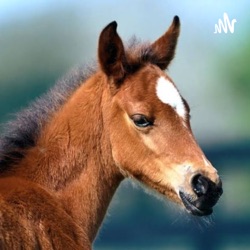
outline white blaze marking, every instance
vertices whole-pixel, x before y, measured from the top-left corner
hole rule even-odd
[[[157,80],[156,91],[156,93],[159,99],[164,103],[169,105],[176,110],[176,111],[181,117],[185,118],[185,107],[183,103],[182,99],[178,91],[173,84],[169,80],[162,76]]]

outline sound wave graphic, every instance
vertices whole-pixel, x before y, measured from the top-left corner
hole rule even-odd
[[[215,29],[214,33],[216,34],[217,33],[221,33],[223,28],[224,33],[227,33],[229,28],[229,32],[234,33],[234,25],[237,21],[238,20],[234,19],[231,21],[230,21],[227,13],[224,13],[223,18],[224,18],[223,22],[220,18],[218,21],[218,24],[215,24]]]

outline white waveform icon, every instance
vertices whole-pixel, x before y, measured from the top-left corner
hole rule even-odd
[[[234,26],[237,21],[238,20],[234,19],[231,22],[230,20],[227,13],[224,13],[223,18],[224,18],[223,22],[220,18],[218,21],[218,24],[215,24],[215,29],[214,33],[216,34],[217,33],[221,33],[223,28],[224,33],[227,33],[229,28],[229,32],[234,33]]]

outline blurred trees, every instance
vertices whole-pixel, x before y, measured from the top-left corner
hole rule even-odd
[[[222,53],[220,58],[217,63],[217,65],[220,71],[217,73],[221,76],[225,90],[229,90],[225,93],[228,95],[227,99],[229,100],[227,109],[232,110],[231,121],[235,123],[238,128],[239,134],[245,136],[245,140],[249,140],[250,134],[249,123],[250,125],[250,45],[249,41],[250,37],[249,29],[248,25],[241,23],[241,27],[237,27],[240,29],[240,37],[237,37],[239,33],[231,35],[236,37],[236,42],[233,44],[231,44],[231,49],[227,48],[226,52]],[[248,23],[250,21],[244,20]],[[237,114],[233,113],[236,112]]]

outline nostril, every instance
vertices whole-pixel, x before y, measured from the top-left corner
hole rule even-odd
[[[199,197],[206,194],[208,190],[209,186],[209,184],[206,178],[203,176],[199,174],[197,175],[195,175],[192,180],[192,187],[194,191],[197,195]]]
[[[219,181],[217,185],[217,191],[220,196],[222,195],[223,191],[222,186],[222,182],[220,178]]]

